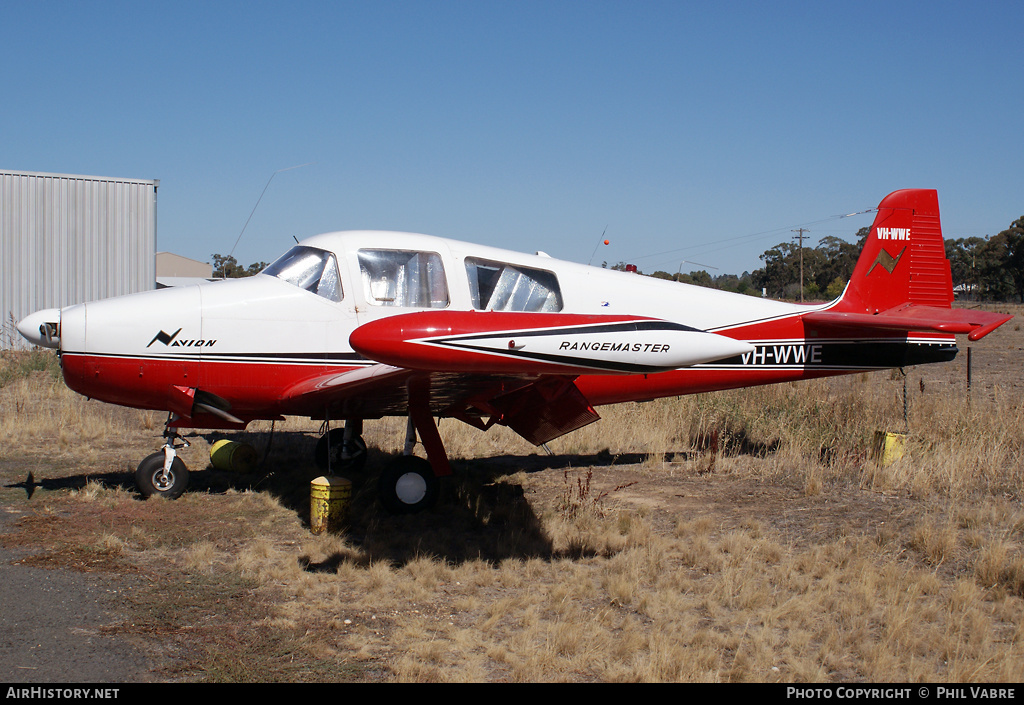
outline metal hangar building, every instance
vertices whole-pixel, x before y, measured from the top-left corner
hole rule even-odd
[[[0,348],[23,348],[27,346],[12,324],[36,310],[64,306],[151,289],[156,281],[157,192],[159,180],[147,180],[0,170],[0,313],[3,317]]]

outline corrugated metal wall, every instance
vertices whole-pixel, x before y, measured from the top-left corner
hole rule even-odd
[[[35,311],[151,289],[155,287],[156,217],[156,194],[159,181],[8,171],[0,171],[0,314],[3,318],[0,347],[25,347],[25,342],[10,324]]]

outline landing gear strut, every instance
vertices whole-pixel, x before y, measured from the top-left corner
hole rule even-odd
[[[173,499],[178,497],[186,490],[189,480],[189,472],[185,464],[176,454],[177,449],[190,446],[189,442],[181,437],[168,426],[163,433],[166,440],[163,449],[148,456],[139,464],[135,474],[136,485],[144,497],[157,496]]]
[[[323,470],[329,470],[333,473],[337,472],[346,473],[360,473],[365,465],[367,453],[367,446],[361,435],[362,431],[362,419],[347,420],[344,427],[327,430],[321,437],[317,443],[315,451],[315,460],[318,467]]]
[[[437,502],[440,486],[439,478],[451,475],[452,471],[428,404],[428,390],[410,385],[409,417],[407,428],[404,455],[391,462],[380,476],[378,486],[378,497],[388,511],[398,514],[416,513],[432,507]],[[411,454],[417,439],[417,431],[427,453],[428,461]]]

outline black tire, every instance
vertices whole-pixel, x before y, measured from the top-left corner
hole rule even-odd
[[[378,485],[378,496],[384,507],[393,514],[409,514],[419,512],[434,506],[438,499],[440,483],[427,460],[414,456],[402,456],[390,463],[381,474]]]
[[[317,443],[315,451],[315,461],[320,470],[328,470],[328,446],[330,446],[330,467],[332,472],[355,473],[360,473],[365,466],[367,455],[367,446],[362,437],[358,435],[351,440],[348,447],[345,446],[344,436],[345,430],[341,428],[336,428],[321,436]]]
[[[135,476],[137,487],[144,497],[158,496],[170,499],[178,498],[186,490],[189,480],[189,472],[183,461],[177,455],[173,460],[169,473],[164,477],[163,468],[166,454],[162,450],[149,455],[139,464]]]

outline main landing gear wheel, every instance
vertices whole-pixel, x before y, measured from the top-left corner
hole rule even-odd
[[[183,461],[176,456],[172,462],[169,470],[165,471],[165,453],[162,449],[146,457],[139,465],[135,474],[135,478],[138,489],[145,497],[160,496],[169,499],[174,499],[180,496],[186,489],[189,479],[189,472]]]
[[[419,512],[432,507],[438,499],[440,483],[427,460],[410,455],[400,457],[387,466],[379,478],[378,495],[381,502],[388,511],[397,514],[409,514]]]
[[[344,428],[335,428],[320,437],[317,443],[315,451],[315,461],[318,467],[323,470],[328,469],[328,452],[330,452],[330,468],[332,472],[341,472],[358,473],[362,471],[366,461],[367,453],[366,443],[360,435],[353,435],[346,441]]]

